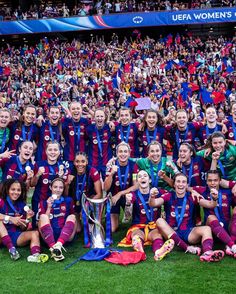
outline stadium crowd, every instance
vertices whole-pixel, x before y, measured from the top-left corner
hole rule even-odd
[[[225,0],[217,1],[219,0],[183,1],[174,0],[176,1],[139,1],[134,0],[122,1],[117,0],[115,1],[104,0],[100,1],[81,1],[71,9],[64,2],[60,5],[48,3],[44,1],[39,5],[32,5],[27,9],[20,6],[16,9],[2,6],[0,9],[0,20],[23,20],[30,19],[51,18],[60,17],[81,16],[85,16],[98,14],[98,15],[114,13],[146,12],[153,11],[174,11],[188,9],[205,9],[219,7],[232,7],[236,4],[235,0]]]
[[[2,185],[0,203],[0,240],[8,249],[13,260],[17,260],[20,256],[16,247],[25,245],[30,242],[29,262],[44,262],[49,258],[40,252],[40,236],[48,246],[54,260],[59,261],[65,259],[62,251],[63,245],[73,240],[75,235],[84,228],[85,244],[90,245],[88,228],[81,204],[83,192],[92,199],[102,199],[103,191],[112,193],[112,207],[110,212],[111,229],[113,233],[119,228],[121,207],[124,211],[124,221],[133,225],[119,245],[132,246],[135,251],[144,251],[144,244],[152,244],[155,260],[161,260],[177,245],[186,252],[199,255],[201,261],[220,261],[226,254],[236,258],[236,211],[234,207],[236,192],[236,169],[235,165],[236,151],[236,49],[235,38],[209,38],[204,41],[190,34],[161,36],[156,40],[142,36],[140,31],[134,30],[132,38],[120,40],[114,33],[109,43],[102,37],[92,37],[90,43],[74,40],[70,42],[61,42],[44,38],[35,46],[14,47],[8,44],[0,50],[0,161]],[[213,249],[213,234],[225,245],[225,251]],[[26,205],[27,192],[34,187],[31,208]],[[204,218],[199,214],[199,206],[204,208]]]

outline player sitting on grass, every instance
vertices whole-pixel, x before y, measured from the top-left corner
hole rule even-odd
[[[155,195],[151,195],[149,203],[150,207],[159,207],[165,203],[166,207],[166,220],[159,218],[156,223],[158,229],[166,238],[174,240],[176,245],[182,248],[185,252],[200,255],[201,249],[197,247],[189,246],[186,243],[193,244],[202,243],[202,249],[203,253],[200,257],[200,261],[220,261],[224,256],[224,252],[220,250],[212,251],[213,241],[211,229],[209,226],[195,226],[195,205],[199,205],[205,208],[213,209],[217,206],[218,194],[216,190],[212,188],[211,194],[213,199],[208,201],[202,198],[194,189],[191,193],[187,192],[188,183],[187,176],[181,173],[175,176],[174,181],[174,185],[175,191],[167,193],[161,195],[157,190]]]
[[[26,231],[29,223],[29,219],[34,215],[33,211],[26,206],[26,185],[22,182],[18,180],[12,179],[7,179],[3,184],[1,192],[0,205],[0,240],[2,244],[8,248],[10,255],[13,260],[16,260],[20,258],[20,255],[16,249],[16,246],[26,246],[29,242],[30,246],[31,255],[27,259],[28,262],[45,262],[48,260],[48,256],[45,254],[40,254],[40,244],[39,235],[38,231],[34,231],[30,230]]]
[[[126,194],[126,205],[133,205],[132,220],[132,227],[128,231],[125,238],[120,242],[119,246],[131,246],[132,244],[134,250],[144,252],[143,245],[147,245],[152,244],[152,249],[154,253],[154,259],[159,260],[163,259],[174,247],[174,242],[171,238],[164,243],[163,239],[161,235],[156,226],[155,222],[160,215],[159,209],[150,207],[148,203],[148,200],[150,196],[150,178],[147,172],[141,169],[137,175],[138,190],[134,192]]]
[[[216,190],[218,197],[218,205],[213,209],[204,209],[204,219],[206,224],[210,226],[214,235],[223,242],[226,246],[226,251],[225,249],[226,254],[236,258],[236,245],[234,244],[235,238],[235,222],[236,216],[235,211],[231,217],[231,207],[234,206],[234,198],[230,189],[224,189],[220,188],[221,178],[220,173],[215,170],[210,170],[207,174],[207,186],[202,193],[205,199],[210,200],[212,199],[212,190]],[[229,183],[229,188],[232,182],[234,184],[234,182],[230,181],[224,181]]]
[[[39,213],[40,215],[38,227],[42,237],[45,242],[50,248],[51,256],[56,261],[60,261],[64,259],[62,252],[63,245],[67,242],[72,241],[74,237],[76,232],[76,228],[77,224],[76,219],[74,212],[74,206],[72,198],[63,196],[65,185],[63,178],[55,178],[52,182],[50,187],[52,195],[45,201],[41,201],[40,204]]]

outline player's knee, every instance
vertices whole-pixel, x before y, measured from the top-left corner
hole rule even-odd
[[[41,214],[39,220],[42,222],[47,222],[49,219],[48,215],[44,214]]]
[[[71,221],[75,223],[76,221],[76,219],[75,215],[70,215],[67,217],[67,221]]]
[[[209,215],[207,219],[208,224],[209,223],[217,219],[216,218],[214,215]]]
[[[165,222],[163,218],[158,218],[156,222],[157,227],[159,227],[159,228],[164,226],[165,224]]]
[[[31,235],[32,233],[32,239],[36,240],[39,239],[39,232],[35,230],[36,231],[32,231]]]
[[[211,230],[210,226],[203,226],[203,233],[206,235],[211,235]]]

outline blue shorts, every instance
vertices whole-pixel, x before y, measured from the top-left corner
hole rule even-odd
[[[180,238],[184,241],[188,243],[188,239],[189,235],[193,229],[194,228],[189,228],[186,230],[182,230],[178,229],[176,232]]]
[[[18,246],[17,245],[17,241],[19,237],[22,233],[23,232],[17,231],[15,232],[8,232],[9,237],[10,237],[14,247]]]
[[[117,201],[116,205],[112,206],[111,209],[111,214],[120,214],[120,207],[124,208],[122,209],[124,210],[126,202],[126,200],[125,196],[123,196]]]

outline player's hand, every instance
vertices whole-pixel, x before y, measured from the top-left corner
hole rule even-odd
[[[39,115],[36,121],[37,126],[41,127],[43,122],[45,122],[45,118],[41,115]]]
[[[49,197],[47,200],[47,207],[50,208],[52,207],[54,201],[53,197]]]
[[[113,164],[114,166],[116,160],[116,159],[117,158],[113,157],[107,162],[106,166],[107,168],[111,168]]]
[[[117,172],[119,167],[116,165],[112,165],[111,172],[113,176],[116,172]]]
[[[132,200],[132,193],[128,193],[125,195],[126,199],[126,204],[130,205]]]
[[[30,208],[27,212],[26,217],[28,219],[32,218],[35,214],[33,210],[31,209]]]
[[[10,150],[10,152],[8,147],[6,150],[6,151],[0,154],[0,159],[3,158],[10,158],[15,155],[16,155],[16,150]]]
[[[26,171],[27,175],[27,180],[29,180],[33,178],[34,174],[33,170],[29,169],[31,170]]]
[[[231,191],[234,196],[236,196],[236,183],[233,188],[232,187]]]
[[[14,217],[10,217],[10,220],[14,225],[19,226],[27,227],[26,220],[24,219],[22,219],[22,215],[20,216]]]
[[[120,192],[116,194],[117,195],[112,196],[111,201],[112,201],[112,205],[115,206],[118,200],[121,198],[122,194]]]
[[[214,200],[218,200],[218,190],[214,189],[216,188],[211,188],[213,189],[210,189],[210,193],[213,199]]]
[[[37,175],[38,174],[40,176],[45,173],[45,168],[43,167],[39,167]]]
[[[204,153],[204,158],[210,155],[211,151],[211,148],[207,148]]]
[[[181,169],[182,167],[182,162],[180,158],[179,157],[176,163]]]
[[[192,199],[195,201],[196,198],[197,200],[198,204],[201,199],[204,199],[204,197],[196,191],[192,189],[191,192]]]
[[[154,187],[150,189],[150,196],[151,198],[155,198],[158,194],[159,192],[157,188],[155,187]]]
[[[67,182],[67,183],[69,186],[74,179],[76,177],[72,175],[68,175]]]
[[[212,153],[212,159],[215,160],[219,160],[220,156],[220,152],[216,151]]]
[[[159,171],[158,172],[158,177],[162,179],[164,179],[164,178],[166,175],[165,171],[161,170]],[[153,187],[152,189],[154,189]]]

